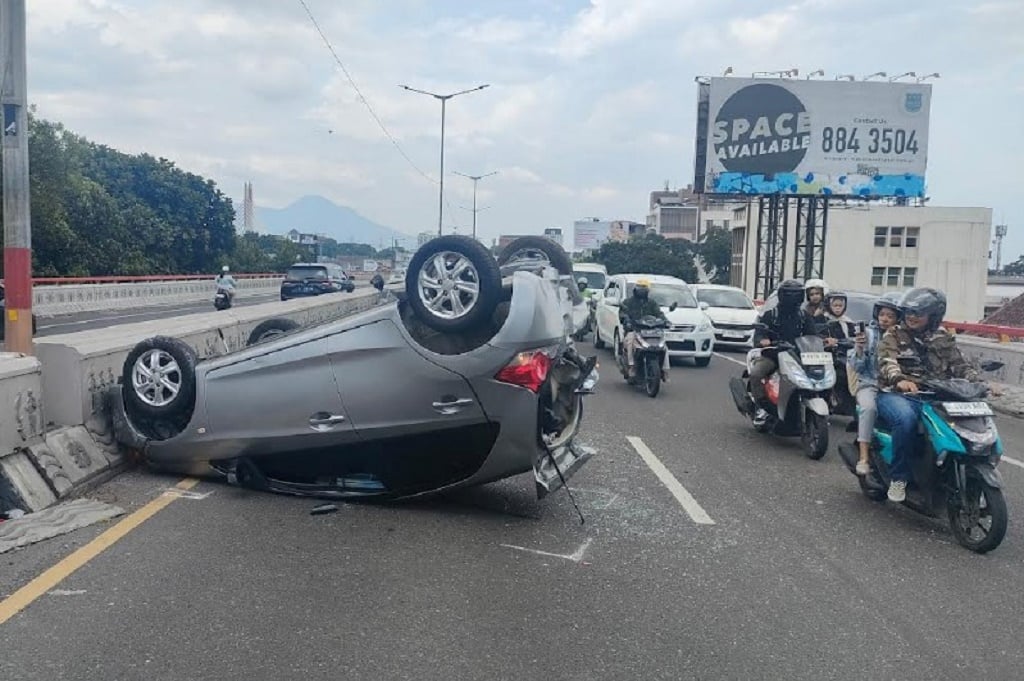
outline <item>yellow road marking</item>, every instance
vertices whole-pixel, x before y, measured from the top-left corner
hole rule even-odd
[[[85,545],[66,557],[8,597],[0,603],[0,626],[62,581],[158,512],[180,497],[169,493],[164,493],[132,513]],[[187,477],[176,485],[177,489],[188,490],[198,484],[199,480]]]

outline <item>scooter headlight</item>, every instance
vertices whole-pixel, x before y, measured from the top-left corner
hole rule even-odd
[[[778,363],[780,372],[784,373],[788,379],[792,381],[797,388],[807,390],[815,390],[815,382],[810,379],[800,364],[787,353],[779,353],[778,358]]]

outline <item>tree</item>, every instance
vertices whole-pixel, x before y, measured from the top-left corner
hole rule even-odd
[[[70,276],[144,274],[179,274],[212,272],[236,250],[233,203],[211,181],[177,168],[172,162],[145,154],[133,156],[94,143],[65,129],[62,124],[37,118],[33,108],[29,117],[30,188],[33,238],[33,269],[36,276]]]
[[[698,246],[698,253],[705,271],[712,283],[719,284],[728,284],[730,280],[730,269],[732,258],[732,239],[731,230],[721,227],[711,227],[703,236]]]
[[[1024,255],[1022,255],[1014,262],[1004,266],[1000,273],[1006,276],[1024,276]]]
[[[595,260],[605,265],[610,274],[631,273],[661,274],[676,277],[688,282],[694,282],[697,278],[697,270],[694,263],[695,253],[691,241],[680,239],[668,239],[656,234],[644,234],[625,242],[606,241],[596,253]]]

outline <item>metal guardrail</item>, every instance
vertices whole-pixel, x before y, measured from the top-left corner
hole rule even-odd
[[[993,337],[998,339],[1000,343],[1008,343],[1012,340],[1018,340],[1024,338],[1024,328],[976,323],[954,322],[943,322],[942,326],[948,330],[958,333],[963,333],[972,335]]]

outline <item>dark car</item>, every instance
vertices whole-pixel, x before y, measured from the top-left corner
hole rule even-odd
[[[869,322],[872,318],[872,310],[874,303],[883,295],[868,292],[844,290],[847,295],[847,310],[846,315],[854,322]],[[759,317],[777,305],[777,292],[773,291],[765,301],[764,305],[759,309]]]
[[[288,270],[281,285],[280,294],[281,301],[300,297],[317,296],[323,294],[343,291],[352,292],[355,287],[354,281],[349,277],[339,265],[328,263],[297,263]]]

